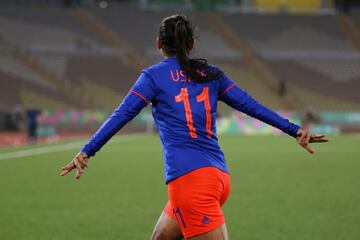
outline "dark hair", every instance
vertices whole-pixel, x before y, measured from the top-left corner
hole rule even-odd
[[[160,26],[159,35],[159,40],[162,46],[162,49],[165,54],[171,56],[175,54],[182,70],[186,71],[186,72],[194,82],[208,82],[219,78],[221,73],[208,65],[207,60],[202,58],[192,59],[188,57],[189,53],[193,47],[194,43],[194,27],[190,21],[186,17],[182,15],[174,15],[164,18]]]

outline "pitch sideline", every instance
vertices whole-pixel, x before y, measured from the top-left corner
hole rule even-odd
[[[54,146],[46,146],[29,149],[15,151],[3,153],[0,153],[0,161],[3,160],[25,157],[44,154],[63,151],[68,150],[75,149],[79,149],[86,141],[87,140],[83,140],[81,141],[77,141],[58,145]],[[144,134],[131,134],[127,135],[123,135],[118,137],[113,138],[113,139],[110,143],[115,143],[120,142],[137,139],[141,138],[145,136]]]

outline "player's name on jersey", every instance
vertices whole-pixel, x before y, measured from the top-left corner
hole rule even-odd
[[[177,82],[189,82],[193,81],[191,79],[186,72],[187,71],[181,70],[175,69],[177,70],[170,69],[170,74],[172,81]],[[204,71],[201,71],[200,74],[204,76],[206,75]]]

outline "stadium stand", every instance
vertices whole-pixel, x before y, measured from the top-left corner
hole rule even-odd
[[[99,107],[106,106],[110,109],[113,108],[118,105],[121,101],[121,100],[125,95],[124,90],[129,89],[125,87],[120,91],[115,91],[111,88],[104,86],[104,84],[98,83],[97,83],[86,78],[83,77],[79,79],[81,82],[82,89],[90,95],[93,96],[102,96],[97,98],[96,99],[96,105],[93,107]]]
[[[13,57],[9,48],[4,42],[0,42],[0,80],[1,86],[7,86],[1,90],[1,101],[0,108],[11,109],[17,105],[21,105],[25,107],[35,106],[45,108],[53,107],[60,108],[68,108],[75,105],[71,101],[67,100],[64,96],[60,94],[55,85],[34,72],[29,68],[20,63]]]
[[[79,36],[70,32],[49,27],[44,27],[42,26],[20,21],[16,21],[4,19],[0,19],[0,25],[2,32],[3,37],[21,47],[28,50],[39,51],[58,51],[61,49],[65,51],[71,51],[76,49]]]
[[[353,11],[351,15],[351,17],[355,24],[360,28],[360,8],[357,8],[353,9]]]
[[[127,91],[133,82],[137,79],[140,69],[161,59],[155,45],[155,41],[160,21],[164,17],[176,12],[172,10],[148,11],[139,10],[134,4],[120,4],[115,7],[106,9],[94,8],[77,8],[73,9],[51,8],[0,8],[0,36],[21,52],[20,57],[10,50],[5,44],[0,45],[1,53],[0,60],[1,82],[8,81],[8,75],[20,81],[54,91],[60,96],[68,96],[64,105],[105,107],[112,108]],[[237,83],[263,102],[275,109],[304,108],[311,103],[307,101],[293,105],[291,101],[298,103],[299,96],[314,99],[314,95],[322,95],[313,103],[322,110],[333,106],[337,109],[355,109],[358,105],[359,99],[356,91],[359,87],[359,53],[342,29],[342,25],[333,16],[291,15],[269,15],[214,13],[210,16],[223,21],[227,26],[227,31],[239,42],[235,44],[224,35],[224,29],[214,27],[213,21],[201,14],[186,10],[185,14],[189,16],[198,27],[200,36],[193,56],[207,57],[210,62],[222,66]],[[15,90],[15,85],[11,88],[17,92],[16,98],[6,102],[17,103],[22,96],[41,96],[54,99],[53,106],[59,106],[54,94],[49,91],[38,92],[30,88],[26,95],[22,89]],[[277,93],[279,81],[285,81],[292,99],[281,97]],[[76,92],[86,92],[85,100],[79,102],[69,97],[69,90]],[[105,97],[99,98],[99,92]],[[358,21],[355,15],[352,20]],[[341,104],[331,104],[337,101]],[[137,20],[133,21],[135,15]]]
[[[33,58],[37,59],[38,62],[43,66],[45,66],[57,76],[58,78],[63,79],[66,77],[66,74],[67,56],[66,56],[59,54],[38,53],[36,54],[31,54]]]
[[[102,85],[118,93],[124,94],[130,89],[131,84],[135,82],[139,74],[132,68],[130,68],[123,64],[121,60],[117,57],[98,57],[100,56],[88,57],[74,56],[69,58],[67,63],[66,74],[68,77],[74,81],[77,81],[82,78],[85,78],[99,85]]]
[[[62,8],[50,7],[23,8],[19,7],[2,7],[0,10],[0,14],[1,18],[9,20],[13,20],[22,22],[34,25],[43,26],[43,27],[58,30],[77,33],[78,35],[91,40],[99,44],[105,44],[101,39],[91,32],[82,27],[81,23],[79,22],[77,18],[73,16],[71,10],[67,10]]]
[[[341,51],[354,51],[353,47],[347,40],[341,31],[338,27],[336,22],[332,16],[276,15],[257,15],[226,14],[222,15],[226,22],[231,26],[233,30],[248,42],[255,49],[261,53],[264,51],[283,51],[290,50],[291,52],[302,51],[324,51],[328,50],[332,51],[336,50]]]
[[[91,31],[87,31],[73,14],[69,10],[46,8],[42,9],[32,8],[19,10],[22,14],[16,13],[14,9],[2,9],[0,17],[1,35],[3,39],[13,47],[17,49],[21,54],[16,54],[12,59],[2,57],[2,61],[6,63],[1,65],[6,71],[10,71],[22,77],[28,78],[39,81],[42,79],[44,84],[49,84],[54,88],[68,96],[84,87],[82,82],[71,79],[71,77],[87,77],[93,81],[100,78],[94,74],[88,75],[89,69],[101,69],[101,83],[113,82],[106,77],[111,75],[113,80],[118,75],[129,73],[128,67],[124,66],[123,62],[117,60],[121,58],[121,52],[101,43],[101,38],[96,39],[96,35],[92,35]],[[91,96],[87,93],[85,99],[78,101],[74,99],[78,106],[91,106],[94,101],[87,101],[90,99],[96,99],[97,95]],[[131,77],[126,76],[123,78],[132,80],[136,79],[132,73]],[[82,70],[84,76],[78,71],[71,71],[72,68]],[[76,61],[76,59],[86,59],[85,64],[81,61]],[[127,80],[126,88],[127,90],[129,85]],[[7,61],[11,66],[7,68]],[[112,89],[110,84],[110,91],[116,92]],[[114,88],[118,90],[119,86]],[[106,65],[105,69],[102,67]]]
[[[270,61],[269,63],[274,71],[280,78],[285,79],[290,86],[295,86],[296,93],[299,94],[306,105],[310,104],[314,107],[321,109],[338,109],[355,110],[359,108],[358,104],[360,100],[359,90],[360,88],[360,81],[359,62],[354,62],[346,63],[319,61],[308,61],[300,62],[279,60],[281,61]],[[311,103],[307,100],[309,95],[318,95],[319,99]],[[334,105],[327,100],[332,98],[338,103]],[[300,92],[296,91],[300,88],[302,88]]]
[[[18,78],[24,79],[24,81],[28,81],[34,83],[32,84],[42,86],[44,87],[53,89],[56,87],[55,86],[34,73],[31,70],[19,63],[10,55],[9,50],[5,45],[0,43],[0,71],[4,72],[6,74],[11,75]]]
[[[33,81],[23,80],[27,78],[19,78],[13,75],[7,74],[0,70],[0,82],[1,86],[6,86],[6,88],[1,88],[2,90],[0,96],[0,107],[3,109],[13,109],[15,106],[20,105],[24,107],[53,108],[63,109],[64,108],[70,108],[75,106],[73,102],[70,101],[57,91],[56,90],[37,83]]]
[[[121,51],[121,56],[124,63],[130,67],[134,68],[135,70],[139,71],[144,68],[147,64],[143,57],[137,51],[133,49],[131,45],[123,41],[123,39],[118,35],[110,28],[103,23],[102,21],[89,11],[85,9],[79,9],[73,9],[73,14],[78,17],[79,21],[81,22],[84,27],[91,31],[106,42],[110,46],[115,50]]]
[[[200,15],[193,12],[188,12],[187,14],[190,19],[195,23],[198,29],[198,37],[199,37],[194,54],[196,56],[200,57],[205,56],[211,61],[216,61],[227,62],[231,63],[238,62],[241,58],[241,53],[234,51],[218,32],[214,31],[210,28],[209,23]]]
[[[213,31],[218,32],[231,47],[242,55],[242,62],[253,72],[257,79],[261,80],[260,84],[264,85],[269,93],[276,98],[280,98],[280,96],[275,95],[278,89],[279,79],[278,80],[269,67],[258,55],[251,47],[248,43],[238,36],[226,22],[219,15],[211,13],[206,13],[202,16],[212,27]],[[289,98],[286,96],[281,99],[282,106],[281,109],[289,109],[294,108],[294,100]]]
[[[336,15],[336,18],[343,32],[354,47],[358,49],[356,50],[360,50],[360,31],[350,17],[346,15]]]
[[[360,56],[355,47],[348,40],[335,18],[330,16],[304,16],[272,15],[268,16],[240,15],[223,15],[226,22],[234,31],[240,39],[249,44],[249,47],[259,54],[258,58],[268,67],[275,78],[269,78],[274,86],[278,81],[283,81],[287,84],[288,94],[295,99],[293,107],[304,108],[310,105],[319,109],[358,109],[359,70],[359,63]],[[256,31],[261,27],[262,31]],[[309,99],[315,101],[310,103]]]
[[[342,82],[347,83],[355,79],[360,79],[360,62],[358,61],[344,61],[340,62],[326,61],[314,61],[308,60],[310,61],[305,61],[301,64],[327,76],[328,77],[332,80],[338,82]]]
[[[112,29],[122,38],[128,43],[131,43],[135,50],[141,54],[146,56],[151,64],[160,61],[161,57],[156,46],[156,39],[161,19],[169,15],[178,13],[175,11],[161,11],[155,12],[141,11],[140,13],[138,9],[130,8],[124,9],[126,5],[117,9],[93,10],[92,12],[97,16],[108,26]],[[218,60],[233,61],[239,59],[239,54],[234,53],[232,50],[217,33],[210,31],[203,19],[193,12],[185,12],[186,15],[191,18],[196,26],[200,29],[200,38],[194,53],[195,56],[206,56],[211,60]],[[133,21],[133,16],[139,16],[140,21]]]

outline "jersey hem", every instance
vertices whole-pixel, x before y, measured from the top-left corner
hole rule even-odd
[[[207,167],[212,167],[216,168],[221,171],[225,173],[230,174],[228,169],[227,168],[223,169],[225,168],[221,168],[217,166],[215,166],[210,164],[210,165],[199,166],[199,167],[186,171],[180,175],[177,176],[169,179],[170,180],[166,180],[166,185],[172,181],[187,174],[199,169]]]

